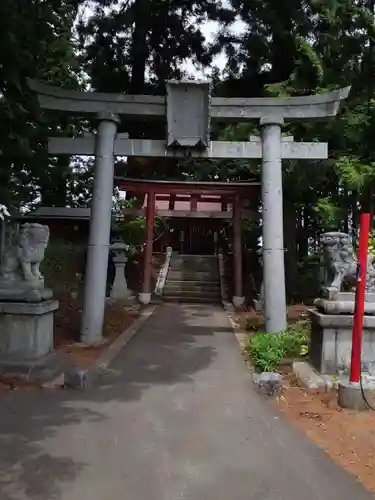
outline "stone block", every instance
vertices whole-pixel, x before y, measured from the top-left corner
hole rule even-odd
[[[64,378],[64,386],[67,388],[79,390],[84,390],[90,388],[92,380],[91,379],[89,370],[84,370],[77,367],[72,367],[65,371]]]
[[[310,317],[312,326],[309,353],[309,359],[314,368],[320,373],[334,375],[349,371],[350,367],[352,338],[353,315],[336,315],[324,314],[315,310],[310,310]],[[362,370],[367,370],[369,364],[375,362],[375,317],[371,316],[365,315],[363,329],[362,366]]]
[[[326,388],[326,383],[324,379],[320,376],[310,364],[304,361],[294,361],[293,364],[293,371],[296,376],[297,380],[307,388],[311,390],[320,390]]]
[[[260,393],[268,397],[272,397],[280,393],[282,389],[283,378],[280,373],[270,372],[262,372],[262,373],[254,375],[254,381]]]
[[[239,309],[243,307],[245,302],[245,297],[239,296],[233,296],[232,301],[233,304],[236,309]]]
[[[364,411],[370,409],[366,401],[371,398],[371,394],[369,390],[365,387],[363,387],[363,393],[360,384],[356,383],[352,383],[346,380],[344,381],[340,381],[338,388],[338,403],[342,408],[359,411]]]
[[[0,302],[0,373],[6,376],[20,377],[40,382],[44,382],[58,375],[65,368],[67,358],[54,352],[53,343],[54,320],[53,316],[58,307],[58,301],[53,300],[35,303],[11,302]]]
[[[0,357],[15,357],[18,359],[37,359],[47,355],[53,350],[53,335],[54,313],[58,308],[58,301],[53,300],[37,303],[7,302],[0,302]]]

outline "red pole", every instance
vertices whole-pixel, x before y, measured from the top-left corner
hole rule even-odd
[[[367,272],[368,250],[368,244],[370,225],[370,213],[362,213],[360,216],[360,232],[358,256],[358,263],[359,269],[356,288],[355,309],[353,321],[352,340],[351,366],[350,369],[350,383],[359,383],[361,374],[361,361],[362,339],[363,318],[364,314],[365,293]]]

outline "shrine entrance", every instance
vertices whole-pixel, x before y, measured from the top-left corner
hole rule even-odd
[[[162,237],[161,247],[162,245],[162,250],[167,246],[171,247],[174,253],[189,255],[214,255],[216,252],[216,243],[215,241],[218,231],[215,226],[220,226],[220,222],[216,220],[208,219],[180,218],[175,218],[168,220],[169,231]]]
[[[238,248],[238,253],[242,252],[240,221],[244,218],[260,218],[256,210],[251,210],[252,206],[256,207],[260,192],[260,182],[237,183],[203,182],[154,181],[131,179],[116,177],[115,181],[120,192],[130,194],[140,200],[142,205],[141,209],[127,208],[123,210],[124,215],[143,215],[147,217],[148,213],[168,220],[168,228],[158,245],[159,250],[163,252],[169,245],[177,253],[189,255],[214,255],[222,244],[224,225],[234,227],[230,238],[234,248]],[[144,283],[144,293],[149,293],[149,284]],[[148,225],[149,231],[153,230],[153,221],[149,220]],[[147,268],[149,262],[145,262],[145,275],[147,280]],[[237,239],[239,243],[233,243]]]
[[[209,219],[204,219],[196,220],[189,220],[183,225],[185,226],[180,237],[183,239],[180,250],[182,254],[201,255],[214,255],[216,251],[215,239],[217,238],[217,232]]]
[[[29,81],[30,88],[36,92],[41,106],[46,109],[95,117],[98,123],[97,133],[70,138],[56,137],[49,140],[49,153],[53,155],[96,155],[91,218],[81,332],[82,343],[93,344],[101,341],[104,317],[105,295],[114,177],[114,156],[123,156],[165,158],[199,158],[229,160],[234,159],[260,159],[262,184],[262,226],[265,326],[266,331],[275,333],[285,330],[287,324],[284,259],[282,171],[282,159],[326,159],[328,155],[327,143],[305,142],[294,142],[293,137],[284,137],[281,132],[284,121],[322,119],[336,115],[341,101],[347,97],[350,87],[318,95],[281,98],[226,98],[210,97],[211,82],[193,81],[166,81],[166,96],[110,94],[68,91],[33,81]],[[246,121],[255,120],[259,123],[260,137],[251,136],[247,141],[216,141],[211,139],[211,122]],[[127,133],[117,132],[121,121],[125,127],[133,119],[159,120],[159,125],[166,128],[165,139],[129,138]],[[148,222],[146,259],[151,262],[152,252],[152,227],[155,210],[154,200],[155,192],[151,190],[148,195],[152,202],[147,204],[146,217]],[[237,195],[233,210],[234,247],[240,240],[240,220],[239,199]],[[151,299],[150,290],[139,295],[141,302],[148,303]],[[203,183],[196,183],[195,192],[190,189],[187,194],[202,194],[200,188]]]
[[[225,226],[228,226],[233,252],[233,271],[234,299],[238,303],[243,302],[242,250],[241,231],[241,218],[259,218],[259,214],[255,210],[251,210],[251,199],[255,201],[256,206],[260,190],[260,182],[241,183],[207,182],[151,181],[115,177],[116,184],[120,191],[134,195],[139,199],[143,200],[141,208],[123,208],[123,214],[129,216],[145,215],[147,228],[146,245],[144,256],[144,279],[142,289],[144,295],[151,295],[151,257],[154,250],[153,233],[155,216],[168,219],[168,229],[158,242],[159,250],[164,252],[169,245],[175,252],[185,255],[215,255],[224,243]]]

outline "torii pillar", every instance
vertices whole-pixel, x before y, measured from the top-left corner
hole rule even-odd
[[[283,119],[277,116],[260,119],[262,135],[262,195],[263,211],[262,215],[263,237],[263,277],[265,302],[264,313],[267,332],[279,332],[285,330],[287,326],[287,319],[284,254],[283,223],[283,198],[282,175],[281,128],[283,124]]]
[[[83,343],[91,345],[101,342],[104,317],[105,303],[111,224],[112,200],[114,184],[114,146],[119,120],[118,116],[110,112],[105,112],[98,115],[99,124],[95,142],[95,165],[93,191],[91,209],[91,217],[85,279],[84,299],[81,330],[81,339]]]

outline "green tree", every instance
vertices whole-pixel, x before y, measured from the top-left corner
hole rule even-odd
[[[80,69],[73,39],[73,26],[80,0],[3,0],[0,4],[0,162],[0,196],[9,205],[17,206],[21,204],[34,202],[38,195],[45,204],[65,204],[70,173],[70,162],[68,158],[48,158],[46,142],[48,136],[74,132],[76,123],[69,117],[42,113],[27,86],[27,78],[35,78],[70,89],[78,88]]]

